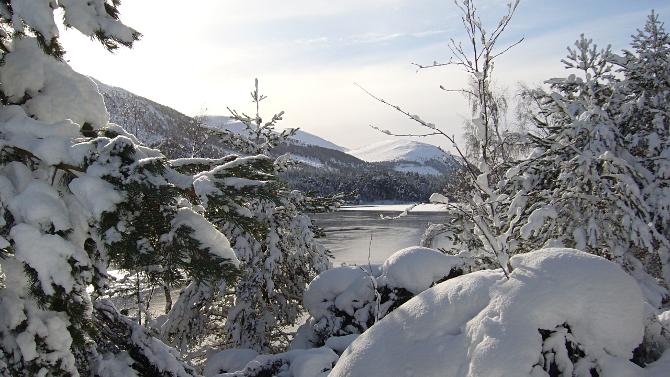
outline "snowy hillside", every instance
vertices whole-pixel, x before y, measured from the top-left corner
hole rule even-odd
[[[298,142],[298,144],[318,146],[319,147],[331,149],[339,151],[345,151],[346,149],[320,137],[300,129],[296,133],[291,139]],[[223,128],[236,133],[243,133],[245,129],[244,125],[239,122],[231,120],[228,116],[208,116],[205,117],[207,125],[219,129]]]
[[[187,116],[177,111],[130,92],[122,88],[111,86],[98,81],[94,79],[103,97],[112,122],[122,125],[128,131],[132,133],[145,143],[149,145],[158,145],[168,138],[176,136],[169,134],[179,133],[180,125],[189,123],[191,119]],[[179,139],[187,135],[179,135]]]
[[[191,157],[196,149],[199,155],[210,157],[220,156],[232,152],[232,150],[215,139],[205,140],[203,133],[194,128],[196,121],[192,118],[174,109],[135,94],[122,88],[107,85],[94,79],[103,97],[112,122],[121,125],[145,144],[159,149],[170,158]]]
[[[360,159],[369,162],[384,162],[393,163],[393,170],[404,172],[415,172],[421,174],[425,174],[436,175],[445,174],[453,164],[453,157],[439,148],[430,144],[404,139],[393,139],[379,142],[357,149],[347,151],[347,153]]]
[[[399,160],[423,162],[433,159],[445,158],[445,153],[437,147],[432,145],[415,141],[403,139],[392,139],[371,144],[358,149],[349,150],[348,153],[368,162],[394,161]]]

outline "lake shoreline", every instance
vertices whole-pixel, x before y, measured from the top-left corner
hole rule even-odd
[[[363,204],[359,205],[343,206],[338,209],[340,211],[360,211],[383,212],[402,212],[411,208],[410,212],[416,213],[423,212],[447,212],[447,205],[443,204],[427,203],[415,204],[417,203],[405,203],[403,204]]]

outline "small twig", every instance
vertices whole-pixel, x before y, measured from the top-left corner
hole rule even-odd
[[[371,248],[373,237],[373,233],[371,230],[370,237],[368,251],[368,266],[370,270],[370,272],[372,271],[371,266]]]
[[[394,133],[388,130],[382,129],[379,127],[374,125],[370,125],[370,127],[374,129],[390,136],[407,137],[419,137],[436,136],[441,134],[439,132],[435,132],[423,134],[400,134]]]
[[[444,85],[440,85],[439,88],[444,91],[449,92],[458,92],[466,94],[471,96],[475,96],[475,93],[470,90],[464,89],[448,89],[443,86]]]
[[[367,274],[371,281],[372,287],[375,293],[375,318],[374,323],[378,323],[379,319],[381,303],[381,295],[378,288],[377,282],[372,272],[371,259],[371,248],[373,236],[373,232],[370,233],[370,238],[368,250],[368,270],[362,269]]]

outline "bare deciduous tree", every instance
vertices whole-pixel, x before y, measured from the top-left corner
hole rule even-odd
[[[469,77],[470,85],[465,88],[452,89],[440,86],[443,91],[463,94],[468,99],[472,118],[466,122],[466,146],[465,150],[458,145],[456,138],[437,126],[363,89],[376,100],[393,108],[429,131],[422,134],[414,133],[404,134],[396,133],[373,126],[377,130],[392,136],[427,136],[438,135],[447,138],[461,159],[464,172],[464,177],[458,204],[447,203],[444,196],[435,196],[434,199],[448,205],[452,211],[450,222],[444,226],[430,229],[448,233],[462,249],[480,249],[480,259],[489,259],[486,255],[492,256],[507,274],[511,269],[508,263],[507,240],[510,230],[501,207],[502,198],[496,195],[494,188],[501,177],[504,166],[518,155],[523,137],[517,132],[511,131],[504,119],[508,106],[508,99],[494,90],[492,78],[495,60],[522,42],[523,38],[499,49],[500,39],[515,13],[519,4],[519,0],[507,4],[506,11],[490,32],[484,26],[473,1],[463,0],[454,2],[461,13],[461,20],[467,36],[465,43],[451,38],[448,44],[452,57],[446,62],[436,62],[426,65],[413,63],[419,70],[441,67],[454,66],[463,70]],[[435,239],[431,236],[424,239]]]

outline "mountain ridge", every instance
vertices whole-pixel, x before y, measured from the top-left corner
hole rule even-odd
[[[345,152],[346,148],[340,146],[319,136],[303,130],[299,128],[295,135],[291,137],[291,140],[307,145],[313,145],[321,147]],[[245,131],[245,127],[242,123],[232,120],[229,116],[215,115],[204,115],[204,121],[207,125],[216,129],[224,128],[232,132],[243,134]]]

